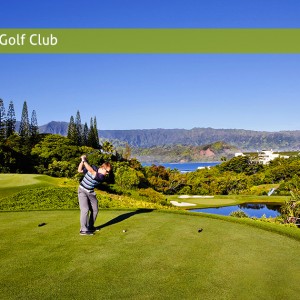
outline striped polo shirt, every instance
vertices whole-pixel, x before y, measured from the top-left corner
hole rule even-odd
[[[93,192],[95,187],[101,182],[104,181],[105,176],[102,174],[98,173],[98,169],[96,166],[92,165],[92,168],[96,171],[96,175],[94,176],[89,172],[88,172],[86,168],[83,168],[83,173],[85,174],[81,182],[80,181],[80,186],[87,190],[89,192]]]

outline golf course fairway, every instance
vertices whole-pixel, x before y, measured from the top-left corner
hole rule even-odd
[[[299,282],[300,274],[300,244],[299,240],[270,231],[247,225],[196,215],[146,210],[127,211],[109,210],[101,210],[96,225],[103,228],[93,236],[79,236],[79,210],[62,211],[0,212],[1,243],[0,299],[182,299],[298,299],[300,292]]]

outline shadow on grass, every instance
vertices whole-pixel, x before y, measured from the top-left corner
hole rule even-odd
[[[148,213],[153,211],[155,209],[138,209],[138,210],[120,215],[113,219],[101,225],[96,227],[98,229],[104,228],[105,227],[110,226],[123,221],[135,215],[143,213]]]

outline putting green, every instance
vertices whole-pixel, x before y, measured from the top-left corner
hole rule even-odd
[[[173,195],[168,197],[169,202],[170,201],[185,202],[195,204],[195,208],[214,207],[227,206],[232,205],[236,205],[244,203],[283,203],[290,198],[287,196],[274,196],[270,197],[266,196],[246,195],[214,195],[213,197],[209,196],[206,199],[205,196],[200,196],[194,195],[182,197],[182,195],[178,196],[179,195]]]
[[[0,174],[0,185],[1,189],[4,188],[15,187],[32,185],[41,184],[47,185],[58,184],[62,181],[60,178],[54,178],[46,175],[30,174]]]
[[[294,239],[255,227],[202,216],[154,211],[114,211],[106,210],[99,213],[97,225],[101,225],[102,229],[93,236],[79,236],[79,211],[0,212],[1,250],[0,299],[192,299],[296,299],[300,294],[299,279],[300,256],[299,251],[300,242]],[[203,228],[202,233],[198,232],[198,228]],[[40,222],[47,224],[39,227]]]
[[[21,174],[0,174],[0,185],[2,188],[5,187],[12,187],[19,186],[30,185],[35,184],[39,182],[39,176],[42,177],[43,177],[43,175],[27,174],[25,176]]]
[[[28,174],[0,174],[0,200],[6,197],[14,194],[20,191],[33,186],[37,187],[44,186],[60,186],[64,179],[56,178],[51,177],[46,175]]]
[[[199,199],[190,197],[192,198],[188,198],[184,199],[180,198],[176,201],[181,202],[186,202],[195,204],[198,206],[205,206],[203,207],[210,206],[214,206],[218,205],[219,206],[224,206],[234,204],[236,204],[236,201],[232,199],[228,198],[229,199],[218,199],[216,200],[212,198],[199,198]]]

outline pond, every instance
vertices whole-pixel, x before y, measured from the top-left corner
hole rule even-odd
[[[264,215],[267,217],[276,217],[280,215],[280,207],[281,205],[277,203],[245,203],[240,205],[221,207],[215,208],[211,208],[193,209],[189,211],[194,212],[199,212],[215,214],[228,216],[233,212],[240,210],[244,211],[249,217],[255,217],[260,218]]]

